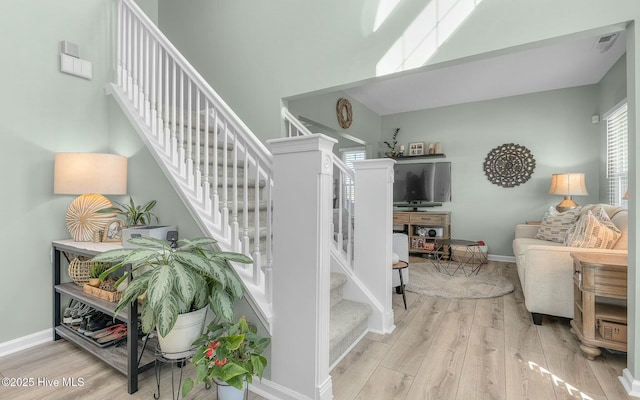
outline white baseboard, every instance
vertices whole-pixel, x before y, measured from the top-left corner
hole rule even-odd
[[[254,393],[268,400],[314,400],[310,398],[264,378],[260,380],[255,379],[252,384],[249,385],[249,390]]]
[[[514,263],[516,262],[515,256],[492,255],[491,255],[492,254],[488,255],[488,260],[493,261],[503,262]]]
[[[25,336],[14,339],[6,342],[0,343],[0,357],[4,356],[23,350],[27,349],[40,344],[53,341],[53,332],[52,328],[48,328],[48,329]]]
[[[328,376],[326,380],[319,385],[317,386],[316,399],[321,400],[332,400],[333,398],[332,385],[332,380],[331,376]]]
[[[618,377],[629,396],[640,397],[640,381],[634,378],[629,370],[626,367],[623,371],[623,375]]]

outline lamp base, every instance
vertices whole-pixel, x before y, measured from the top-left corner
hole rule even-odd
[[[572,200],[571,196],[565,196],[564,200],[557,205],[556,208],[557,211],[562,212],[570,210],[579,207],[579,206],[576,202]]]
[[[89,242],[93,240],[94,232],[105,229],[109,221],[116,217],[116,213],[97,213],[98,210],[113,207],[112,203],[105,197],[99,194],[85,194],[76,198],[71,204],[67,210],[65,220],[67,228],[73,240],[80,242]]]

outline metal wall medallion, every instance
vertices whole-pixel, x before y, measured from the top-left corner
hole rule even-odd
[[[506,188],[511,187],[515,187],[528,181],[531,177],[535,168],[535,160],[529,149],[523,146],[511,143],[507,143],[492,149],[487,155],[484,162],[483,167],[488,180],[495,184]]]

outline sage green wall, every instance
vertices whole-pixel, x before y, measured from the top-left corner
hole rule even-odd
[[[69,237],[64,221],[65,211],[75,196],[53,195],[53,160],[56,152],[111,152],[128,156],[128,192],[138,203],[157,198],[156,212],[162,223],[178,224],[181,237],[197,237],[201,232],[143,144],[114,101],[105,95],[103,87],[111,78],[110,55],[112,43],[111,24],[115,2],[111,0],[51,2],[47,0],[27,0],[7,3],[0,14],[0,25],[16,39],[0,41],[0,51],[15,61],[3,63],[0,81],[5,95],[0,98],[0,166],[3,172],[4,197],[2,201],[5,229],[0,230],[0,252],[16,255],[12,261],[1,266],[0,294],[2,326],[0,330],[0,343],[51,328],[52,293],[50,241]],[[93,79],[87,80],[59,72],[59,40],[68,40],[79,45],[81,57],[92,62]],[[155,0],[140,0],[141,7],[153,14]],[[128,201],[128,196],[108,196],[114,201]],[[244,302],[237,306],[245,314],[249,313]]]
[[[633,0],[567,0],[559,2],[555,0],[526,0],[522,1],[500,0],[482,0],[473,13],[439,49],[429,63],[437,63],[527,44],[545,40],[553,40],[557,37],[576,34],[618,23],[623,30],[625,24],[640,15],[640,2]]]
[[[144,12],[154,23],[158,24],[158,0],[135,0],[136,3]]]
[[[3,56],[0,79],[3,94],[0,98],[0,165],[3,183],[3,227],[0,231],[0,250],[5,260],[0,266],[0,296],[2,328],[0,332],[0,343],[51,328],[52,296],[51,240],[69,237],[64,222],[65,211],[75,196],[53,195],[53,165],[55,153],[68,151],[95,152],[108,152],[107,100],[102,90],[108,75],[108,30],[111,0],[66,0],[61,2],[46,0],[3,1],[0,23],[5,34],[0,44],[0,52]],[[87,80],[59,72],[59,43],[63,39],[79,44],[81,57],[92,62],[94,79]]]
[[[159,19],[162,30],[256,134],[263,139],[280,136],[279,106],[281,98],[338,86],[376,77],[376,64],[431,0],[408,0],[400,2],[378,30],[373,29],[378,1],[358,0],[346,2],[338,0],[319,0],[303,2],[280,0],[267,2],[191,0],[186,8],[183,3],[170,0],[159,0]],[[635,0],[620,0],[613,8],[609,0],[565,0],[560,7],[555,0],[532,1],[482,0],[463,25],[442,45],[429,64],[501,49],[627,21],[640,14],[640,3]]]
[[[607,154],[606,122],[603,116],[616,105],[626,98],[627,81],[626,76],[626,55],[623,55],[602,79],[599,85],[599,105],[597,114],[600,116],[599,130],[600,134],[601,161],[600,168],[600,191],[599,195],[601,202],[607,203],[608,197],[607,168],[606,167]]]
[[[575,198],[581,205],[598,201],[600,146],[597,126],[591,123],[591,116],[598,107],[598,85],[590,85],[575,88],[551,91],[386,116],[382,117],[382,132],[392,132],[395,127],[401,129],[397,140],[407,148],[409,142],[441,143],[446,158],[426,161],[448,161],[452,163],[452,201],[433,209],[452,211],[452,238],[486,241],[491,255],[513,256],[511,244],[514,236],[514,225],[529,220],[540,220],[547,208],[560,202],[562,197],[548,195],[551,174],[561,172],[585,172],[590,196]],[[490,150],[505,143],[514,143],[527,147],[535,158],[536,166],[530,181],[513,188],[506,188],[493,184],[486,178],[483,168],[485,157]],[[383,135],[386,141],[391,134]]]
[[[337,152],[339,148],[358,146],[355,142],[339,137],[341,133],[350,135],[367,142],[367,158],[377,158],[380,133],[381,117],[377,114],[342,91],[333,91],[329,93],[299,97],[287,101],[287,107],[292,114],[297,117],[301,116],[314,121],[329,128],[334,132],[321,131],[312,133],[324,133],[340,141],[333,148]],[[353,114],[353,121],[349,129],[343,129],[338,123],[336,111],[336,104],[340,98],[347,98],[352,105]]]

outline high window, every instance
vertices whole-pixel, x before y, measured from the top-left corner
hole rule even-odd
[[[628,188],[628,139],[627,116],[627,105],[626,100],[617,105],[605,115],[607,139],[607,164],[608,200],[609,204],[621,206],[626,204],[626,199],[623,198]]]

